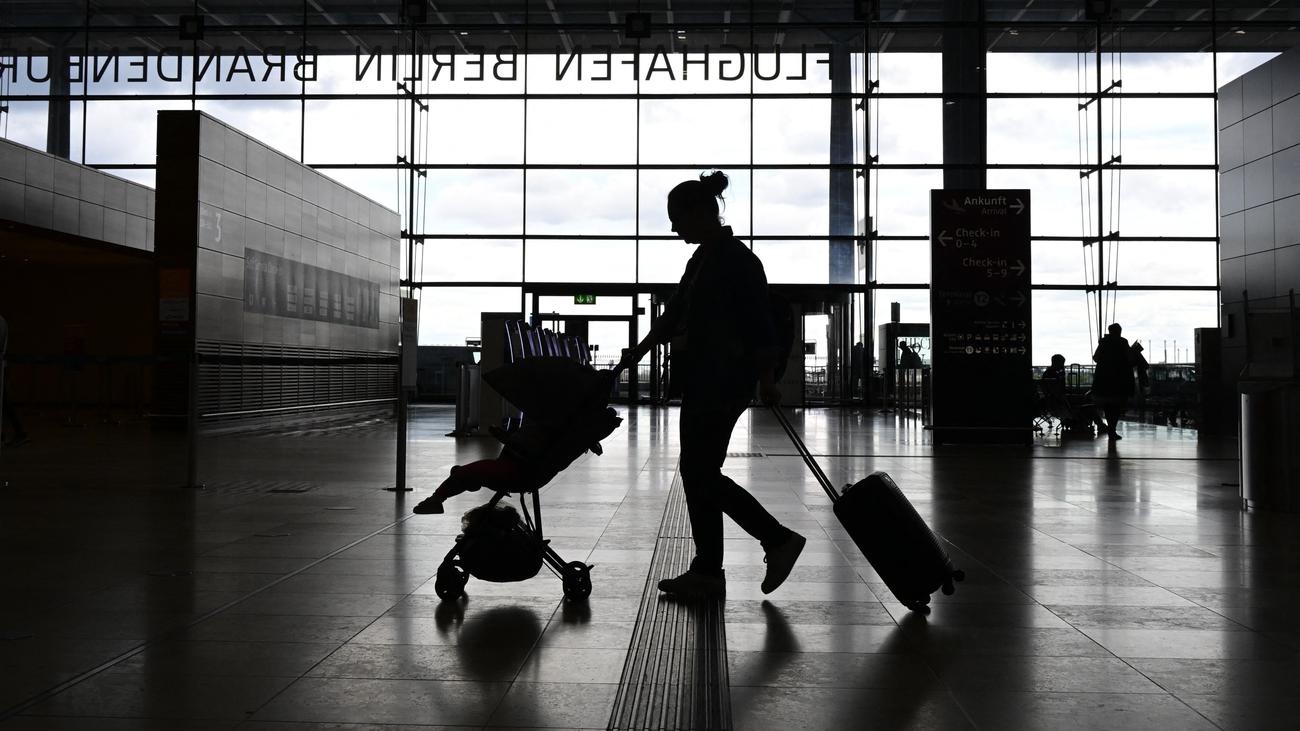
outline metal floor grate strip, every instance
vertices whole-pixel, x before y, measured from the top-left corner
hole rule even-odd
[[[686,505],[678,474],[675,479],[665,508],[630,647],[607,729],[617,731],[648,729],[677,730],[712,729],[726,730],[732,727],[722,601],[682,602],[662,598],[656,585],[660,577],[676,575],[687,570],[694,553]]]
[[[268,493],[305,493],[314,489],[319,485],[311,482],[287,480],[262,480],[253,479],[249,480],[217,481],[207,483],[204,488],[204,492],[226,495],[246,495]]]

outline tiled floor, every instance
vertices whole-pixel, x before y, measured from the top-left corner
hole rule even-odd
[[[487,439],[452,441],[448,408],[418,409],[413,430],[412,497],[382,491],[393,479],[392,425],[384,422],[209,437],[202,448],[203,491],[182,490],[181,444],[137,425],[38,432],[32,444],[3,455],[0,524],[5,599],[0,610],[0,705],[3,729],[260,729],[484,727],[604,728],[609,717],[675,464],[676,411],[632,410],[601,458],[585,457],[543,493],[545,526],[562,556],[594,563],[594,593],[585,607],[565,603],[553,575],[511,585],[470,581],[464,604],[442,603],[431,578],[459,528],[457,514],[485,497],[459,496],[446,516],[411,516],[408,507],[452,465],[495,451]],[[1300,632],[1293,619],[1300,596],[1300,517],[1239,512],[1232,444],[1198,442],[1192,432],[1132,425],[1121,443],[1044,441],[1032,448],[933,448],[926,432],[871,412],[813,410],[795,417],[833,480],[847,481],[875,469],[888,470],[950,547],[968,577],[952,597],[936,596],[930,617],[912,616],[893,600],[836,522],[825,500],[769,415],[757,410],[738,427],[731,449],[763,455],[730,459],[726,470],[810,541],[789,582],[769,598],[757,591],[764,565],[759,547],[735,531],[729,536],[726,626],[732,711],[736,728],[1300,729]]]

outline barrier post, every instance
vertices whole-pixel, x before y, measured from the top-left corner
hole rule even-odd
[[[408,447],[407,443],[408,435],[409,402],[414,398],[417,388],[418,330],[418,300],[412,297],[404,297],[401,301],[401,314],[400,339],[398,344],[399,360],[397,383],[398,390],[396,463],[395,487],[385,489],[397,493],[400,498],[401,493],[413,491],[406,483],[407,461]]]
[[[408,492],[413,489],[406,486],[408,423],[407,389],[399,387],[397,406],[397,432],[395,486],[384,489],[398,493]]]

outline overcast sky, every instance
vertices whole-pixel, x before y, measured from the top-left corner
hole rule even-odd
[[[520,100],[434,100],[418,156],[430,162],[475,165],[528,163],[681,165],[681,169],[556,171],[478,170],[431,171],[416,207],[417,230],[466,237],[427,245],[420,277],[440,281],[676,281],[692,248],[680,242],[644,240],[638,249],[633,241],[528,241],[526,257],[519,234],[669,235],[663,200],[671,186],[716,165],[731,175],[724,216],[739,236],[827,234],[827,171],[755,171],[727,168],[753,162],[796,165],[828,160],[829,101],[756,99],[741,99],[628,100],[535,100]],[[201,101],[200,108],[297,159],[302,144],[307,163],[391,162],[406,141],[405,108],[396,101],[309,101],[305,139],[300,141],[298,101]],[[1212,236],[1216,233],[1213,171],[1129,171],[1104,177],[1106,228],[1130,236]],[[1213,101],[1128,99],[1119,108],[1106,103],[1105,156],[1122,152],[1126,163],[1214,163]],[[1072,99],[990,100],[988,151],[990,163],[1076,163],[1095,157],[1095,127]],[[132,101],[130,94],[142,92],[186,93],[190,84],[144,84],[91,84],[92,91],[123,93],[123,101],[90,103],[84,158],[89,163],[151,163],[155,154],[154,109],[189,108],[189,102]],[[1194,328],[1216,324],[1214,292],[1125,292],[1114,301],[1113,314],[1131,339],[1147,341],[1150,360],[1186,359]],[[988,186],[1031,189],[1035,235],[1074,236],[1095,234],[1096,191],[1074,171],[995,170],[988,173]],[[940,99],[890,99],[873,103],[873,150],[884,163],[936,163],[942,161]],[[1217,259],[1213,243],[1186,242],[1109,245],[1120,284],[1216,284]],[[488,290],[426,289],[419,337],[422,344],[460,344],[478,334],[478,312],[518,309],[519,289],[507,286]],[[1070,362],[1087,362],[1097,333],[1082,292],[1036,292],[1034,299],[1034,363],[1045,363],[1058,351]],[[994,54],[989,57],[988,90],[1073,92],[1092,88],[1092,57],[1067,54]],[[928,191],[943,184],[939,170],[873,173],[871,201],[877,231],[885,235],[928,235]],[[1212,58],[1205,54],[1128,54],[1121,70],[1106,59],[1103,76],[1123,79],[1124,91],[1214,91]],[[755,244],[772,282],[820,282],[827,278],[827,246],[813,241]],[[885,54],[873,71],[883,92],[939,92],[942,84],[938,54]],[[527,92],[634,93],[638,86],[616,62],[609,83],[574,77],[557,81],[553,56],[533,56],[528,61]],[[1078,243],[1036,242],[1033,261],[1034,283],[1084,283],[1092,259]],[[879,282],[923,283],[929,280],[928,242],[880,242],[875,263]],[[747,92],[751,80],[718,81],[716,64],[707,83],[696,70],[685,80],[676,56],[672,81],[662,72],[639,86],[643,93]],[[402,176],[394,171],[326,171],[341,181],[407,215]],[[355,81],[353,57],[323,58],[310,91],[387,93],[392,81]],[[44,104],[15,102],[0,132],[17,141],[44,147]],[[887,317],[890,300],[902,302],[904,321],[928,322],[928,291],[884,290],[876,295],[877,311]],[[755,81],[756,91],[830,91],[826,67],[811,56],[806,80]],[[514,82],[435,81],[429,90],[471,94],[525,91],[523,67]],[[1271,58],[1272,54],[1220,54],[1218,86]],[[297,91],[297,83],[232,81],[199,85],[211,91]],[[543,305],[583,312],[627,312],[630,302],[601,302],[594,310],[558,301]],[[74,104],[73,159],[82,160],[80,104]],[[606,354],[617,347],[614,330],[592,336]],[[797,55],[782,58],[785,76],[801,69]],[[151,171],[123,171],[122,175],[153,184]],[[484,235],[511,235],[507,241],[475,238]],[[33,89],[20,79],[14,94]]]

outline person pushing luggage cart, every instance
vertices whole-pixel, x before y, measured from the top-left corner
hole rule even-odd
[[[775,384],[778,351],[766,278],[761,262],[720,219],[718,202],[729,181],[724,173],[717,171],[677,185],[668,195],[667,207],[673,230],[687,243],[698,245],[670,302],[650,333],[615,366],[614,374],[639,363],[653,345],[674,341],[672,380],[682,387],[679,471],[686,499],[696,553],[686,573],[658,581],[660,591],[685,598],[724,598],[726,585],[723,563],[723,517],[724,513],[763,545],[767,567],[761,590],[769,594],[785,581],[804,547],[806,539],[778,522],[750,493],[721,472],[733,428],[747,408],[757,386],[764,404],[779,404],[780,393]]]

